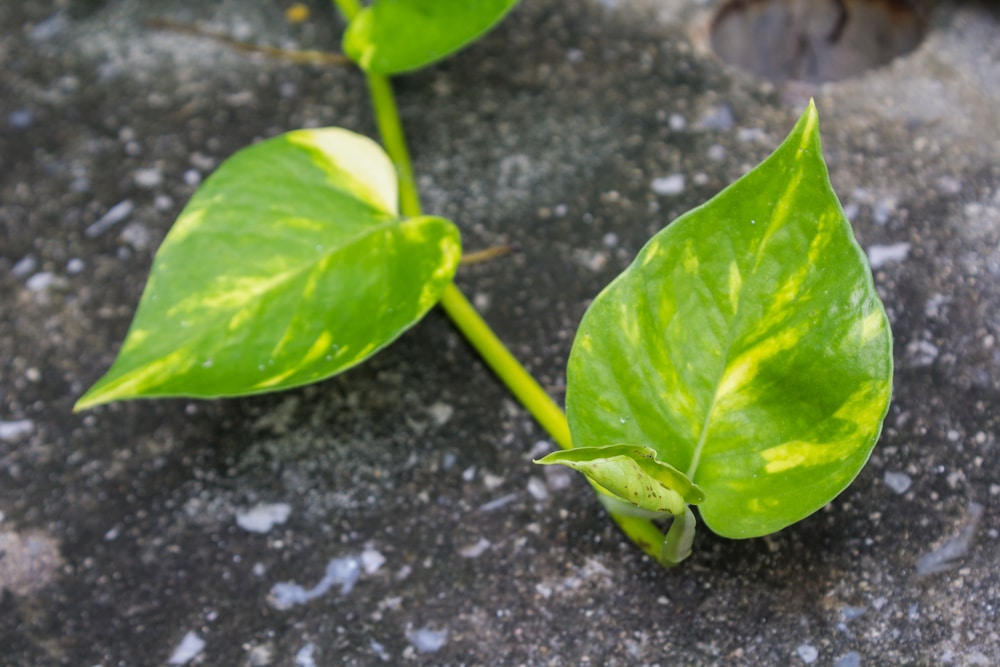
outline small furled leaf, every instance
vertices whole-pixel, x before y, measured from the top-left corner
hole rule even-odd
[[[373,73],[389,75],[418,69],[444,58],[473,41],[496,25],[517,4],[518,0],[376,0],[373,4],[363,9],[351,22],[344,36],[343,51],[364,70]]]
[[[663,547],[660,554],[660,559],[666,566],[675,566],[690,556],[692,549],[696,528],[696,520],[690,507],[685,507],[684,512],[675,517],[665,537]]]
[[[554,452],[536,462],[543,465],[561,464],[583,473],[603,491],[609,495],[639,509],[657,513],[681,514],[688,503],[699,503],[704,497],[702,491],[677,469],[656,459],[656,452],[649,447],[626,445],[610,445],[606,446],[573,448]]]
[[[429,216],[402,220],[397,215],[397,177],[390,160],[375,142],[346,130],[327,128],[291,132],[243,149],[222,164],[192,198],[160,247],[134,320],[113,367],[77,402],[76,409],[129,398],[179,396],[207,398],[268,392],[319,381],[368,359],[420,319],[435,303],[452,278],[461,255],[458,231],[449,221]]]
[[[816,109],[811,103],[785,142],[767,160],[703,206],[687,213],[660,232],[643,248],[634,262],[597,297],[583,318],[572,349],[567,372],[567,412],[574,446],[587,447],[610,442],[642,442],[656,449],[657,459],[676,466],[705,491],[699,512],[709,528],[726,537],[741,538],[770,534],[813,513],[840,493],[861,471],[878,438],[891,395],[892,343],[888,320],[873,284],[870,269],[830,185],[822,157]]]

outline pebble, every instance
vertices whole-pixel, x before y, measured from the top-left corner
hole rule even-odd
[[[276,609],[286,610],[296,605],[305,603],[325,594],[335,585],[340,585],[342,595],[346,595],[351,592],[361,573],[361,567],[359,559],[354,557],[342,557],[329,561],[324,578],[315,586],[308,590],[297,584],[290,582],[281,582],[274,585],[269,593],[269,601]]]
[[[316,667],[316,663],[314,658],[315,646],[311,641],[300,648],[295,657],[295,667]]]
[[[904,242],[888,245],[873,245],[868,248],[867,252],[870,264],[872,269],[877,269],[887,264],[900,262],[905,260],[908,256],[911,247],[909,243]]]
[[[708,148],[707,153],[708,158],[714,161],[721,162],[726,158],[727,152],[726,148],[719,144],[714,144]]]
[[[656,178],[651,181],[650,187],[655,194],[663,196],[671,196],[679,194],[683,192],[685,188],[685,179],[683,174],[672,174],[667,176]]]
[[[886,471],[884,475],[884,483],[895,493],[901,495],[905,493],[912,486],[912,480],[909,475],[901,472]]]
[[[57,13],[52,16],[40,22],[31,29],[29,33],[29,39],[36,41],[47,41],[52,39],[62,33],[67,24],[65,16],[61,13]]]
[[[968,508],[967,515],[956,535],[948,539],[940,546],[930,552],[924,554],[918,559],[916,571],[918,577],[945,571],[953,568],[956,564],[956,560],[963,557],[968,551],[971,542],[977,530],[984,513],[984,506],[975,502],[971,502]]]
[[[0,421],[0,440],[11,442],[31,434],[35,430],[35,425],[33,421],[26,419],[21,420],[5,421]]]
[[[368,548],[363,551],[360,556],[360,562],[362,569],[367,576],[375,573],[385,564],[386,560],[385,556],[375,549]]]
[[[905,349],[905,353],[909,366],[914,367],[927,367],[932,365],[939,355],[939,348],[927,340],[916,340],[908,343]]]
[[[441,649],[447,641],[448,634],[448,630],[435,631],[427,627],[414,630],[407,630],[405,634],[407,639],[416,650],[421,653],[426,653],[435,652]]]
[[[443,426],[451,419],[454,413],[454,408],[450,405],[441,401],[433,403],[428,409],[428,412],[431,419],[435,426]]]
[[[162,171],[154,167],[152,168],[145,168],[136,170],[133,175],[133,179],[138,186],[143,188],[150,189],[156,188],[162,184],[163,178]]]
[[[170,665],[184,665],[192,660],[203,651],[206,644],[195,632],[189,631],[172,653],[168,661]]]
[[[25,278],[33,273],[37,267],[37,261],[32,255],[27,255],[17,262],[12,268],[10,272],[15,279],[21,279]]]
[[[146,226],[137,222],[131,222],[122,231],[120,235],[120,239],[137,251],[144,251],[150,248],[153,242],[152,234]]]
[[[273,504],[259,504],[245,511],[236,511],[236,522],[238,526],[249,532],[264,534],[268,532],[276,525],[285,523],[290,515],[292,507],[286,503],[277,503]]]
[[[537,477],[532,477],[528,480],[527,487],[528,493],[534,498],[539,501],[543,501],[550,497],[546,483]]]
[[[811,664],[817,660],[819,655],[818,650],[813,646],[809,644],[802,644],[795,651],[805,664]]]
[[[119,223],[125,220],[134,211],[135,205],[130,199],[126,199],[113,206],[100,218],[85,229],[84,234],[87,238],[92,239],[97,238]]]
[[[762,128],[740,128],[737,132],[737,140],[743,143],[748,143],[753,142],[762,143],[767,141],[767,136]]]
[[[459,554],[461,557],[470,559],[477,558],[483,554],[491,545],[490,541],[484,538],[480,538],[477,542],[459,549]]]
[[[45,291],[56,282],[56,275],[51,272],[40,272],[33,275],[26,281],[25,285],[30,291],[37,292]]]
[[[702,129],[715,130],[730,130],[735,124],[735,116],[730,106],[725,104],[720,104],[710,109],[703,114],[698,121],[697,126]]]
[[[834,667],[861,667],[861,656],[856,652],[852,651],[838,658],[834,663]]]
[[[22,130],[30,128],[34,123],[34,115],[30,110],[24,109],[20,109],[8,113],[7,118],[8,125],[13,129]]]

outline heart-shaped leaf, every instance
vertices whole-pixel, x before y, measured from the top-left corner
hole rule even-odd
[[[831,500],[853,480],[868,459],[878,437],[891,395],[891,330],[866,261],[830,185],[822,158],[816,109],[811,103],[788,138],[766,161],[703,206],[688,213],[657,234],[639,254],[635,261],[598,296],[583,318],[568,364],[567,411],[574,445],[585,447],[612,442],[640,443],[656,449],[658,459],[675,465],[704,490],[706,500],[698,507],[707,526],[723,536],[739,538],[769,534],[807,516]]]
[[[704,498],[703,492],[682,473],[672,466],[656,459],[656,452],[649,447],[626,445],[610,445],[598,447],[581,447],[553,452],[536,462],[543,465],[561,464],[583,473],[605,493],[634,507],[650,512],[677,515],[682,514],[687,503],[699,504]]]
[[[417,69],[442,59],[473,41],[493,27],[517,4],[518,0],[376,0],[373,4],[363,9],[351,22],[343,38],[343,51],[367,72],[390,75]]]
[[[458,231],[450,221],[429,216],[402,220],[397,215],[397,176],[389,159],[375,142],[340,128],[293,131],[244,149],[223,163],[192,198],[160,247],[135,317],[114,365],[77,403],[76,410],[120,399],[160,396],[220,397],[275,391],[321,380],[357,364],[391,342],[430,310],[452,278],[461,255]]]

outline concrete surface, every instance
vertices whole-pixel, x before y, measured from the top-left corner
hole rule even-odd
[[[514,403],[437,311],[381,356],[339,378],[299,391],[244,400],[134,402],[72,415],[74,398],[109,365],[129,323],[155,248],[195,186],[222,159],[252,140],[306,125],[337,125],[372,133],[367,98],[358,72],[270,61],[199,38],[146,29],[147,16],[192,22],[251,41],[306,49],[334,46],[339,29],[331,9],[317,0],[307,25],[289,25],[280,2],[39,0],[0,3],[0,658],[1,665],[763,665],[999,665],[1000,405],[1000,20],[995,9],[966,3],[940,7],[921,46],[883,69],[821,87],[768,83],[722,64],[705,51],[708,4],[691,0],[528,1],[483,42],[438,66],[398,81],[400,101],[428,211],[456,219],[469,250],[516,240],[520,254],[461,270],[458,280],[517,353],[559,398],[573,329],[591,297],[628,262],[650,234],[739,175],[777,146],[810,94],[817,98],[832,179],[872,260],[896,335],[896,392],[882,441],[856,483],[818,514],[770,538],[732,542],[699,532],[691,561],[670,572],[644,558],[609,522],[580,478],[531,466],[530,458],[550,449],[544,434]]]

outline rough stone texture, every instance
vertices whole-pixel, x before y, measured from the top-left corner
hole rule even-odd
[[[0,544],[17,546],[0,564],[0,663],[7,665],[158,665],[197,652],[188,665],[394,664],[513,665],[1000,664],[997,437],[1000,432],[1000,22],[995,9],[964,3],[939,9],[927,40],[910,56],[862,77],[820,87],[774,86],[722,65],[704,51],[705,2],[529,0],[487,39],[441,65],[400,80],[397,89],[427,209],[458,221],[469,249],[517,241],[519,255],[463,269],[457,279],[516,353],[558,395],[574,327],[592,295],[623,268],[649,235],[738,176],[776,147],[810,94],[818,100],[832,178],[864,246],[895,246],[875,272],[896,332],[896,392],[881,444],[855,483],[820,513],[770,538],[728,542],[701,531],[692,560],[667,572],[640,554],[608,521],[582,480],[534,468],[529,461],[550,446],[437,311],[374,361],[313,388],[244,400],[135,402],[72,415],[72,402],[110,363],[129,322],[156,247],[199,180],[225,157],[252,140],[296,127],[329,124],[373,132],[362,80],[355,71],[286,64],[233,51],[210,41],[145,28],[145,17],[164,16],[269,44],[316,49],[335,43],[339,28],[330,7],[318,1],[306,26],[287,25],[279,2],[39,0],[0,3],[0,418],[6,425],[0,443]],[[238,527],[235,514],[262,504],[288,504],[290,516],[261,535]],[[275,604],[279,582],[317,593],[302,604]],[[917,577],[917,560],[940,547],[944,569]],[[905,474],[912,482],[902,494],[886,485],[885,473]],[[650,184],[675,175],[665,194]]]

